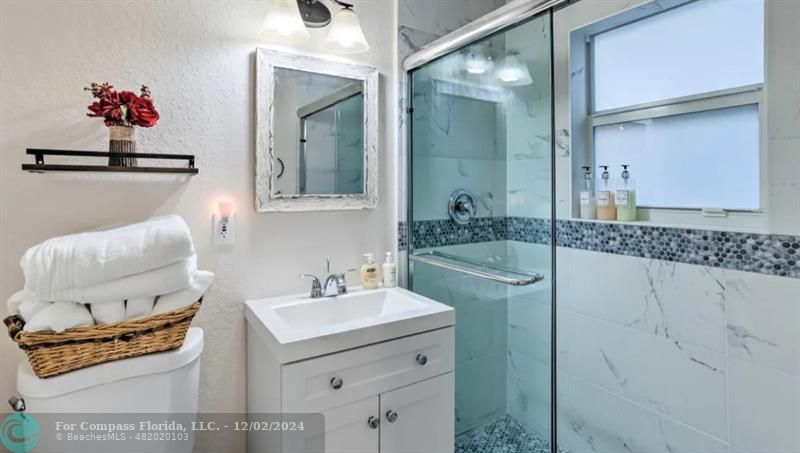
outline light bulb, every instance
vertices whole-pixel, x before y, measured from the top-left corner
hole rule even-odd
[[[267,39],[275,37],[284,39],[289,38],[299,40],[304,40],[310,38],[310,34],[303,23],[296,0],[270,0],[268,10],[261,29],[260,36]]]
[[[503,58],[495,75],[497,79],[505,85],[513,86],[530,85],[533,81],[526,64],[522,59],[517,51],[512,51]]]
[[[347,7],[337,12],[332,21],[330,30],[324,42],[324,48],[327,50],[342,53],[360,53],[368,50],[369,46],[363,33],[358,16],[351,8]]]
[[[473,50],[468,50],[465,55],[464,68],[467,73],[474,75],[480,75],[489,72],[492,66],[492,61],[481,52]]]
[[[227,218],[231,216],[233,209],[233,203],[229,201],[218,201],[218,208],[220,216],[224,218]]]

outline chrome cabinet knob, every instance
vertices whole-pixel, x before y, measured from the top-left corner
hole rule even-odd
[[[421,365],[419,366],[424,366],[427,364],[428,360],[427,356],[423,354],[417,354],[416,359],[415,359],[417,364]]]
[[[380,422],[379,418],[373,417],[375,416],[370,416],[367,422],[368,426],[372,429],[377,429],[379,426]]]
[[[341,378],[337,377],[333,377],[332,379],[331,377],[330,383],[331,387],[336,390],[340,389],[343,385],[343,381]]]
[[[386,417],[388,421],[388,422],[393,423],[397,420],[398,416],[398,413],[391,410],[390,410],[386,412]]]
[[[15,412],[24,412],[26,409],[25,401],[21,397],[15,396],[11,396],[8,401],[12,408]]]

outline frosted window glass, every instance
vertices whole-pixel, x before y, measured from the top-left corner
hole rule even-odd
[[[764,50],[764,0],[699,0],[594,36],[594,106],[597,111],[669,99],[763,82]]]
[[[638,205],[653,207],[751,209],[759,209],[759,122],[757,104],[737,107],[595,127],[594,131],[596,175],[600,174],[598,165],[608,165],[612,178],[619,178],[622,164],[630,164],[631,177],[635,180]]]

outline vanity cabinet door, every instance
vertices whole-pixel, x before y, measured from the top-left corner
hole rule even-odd
[[[380,418],[378,397],[372,397],[337,408],[329,410],[323,413],[325,420],[325,453],[377,453],[379,445]],[[371,423],[370,417],[374,417],[375,422]]]
[[[452,453],[454,448],[454,375],[452,372],[380,395],[381,426],[380,453]]]

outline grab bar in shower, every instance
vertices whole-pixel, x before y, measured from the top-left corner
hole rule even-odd
[[[486,263],[438,251],[428,251],[415,254],[410,254],[409,259],[478,277],[513,286],[524,286],[533,284],[544,279],[543,275],[536,272],[523,271],[489,263]],[[489,269],[522,276],[525,278],[513,278],[488,272],[463,265],[478,266]],[[440,260],[435,258],[442,258],[464,264],[458,264]]]

